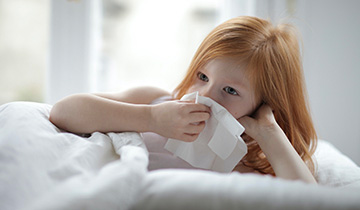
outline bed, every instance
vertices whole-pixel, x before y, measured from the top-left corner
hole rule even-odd
[[[200,170],[178,169],[166,169],[151,171],[147,171],[148,155],[140,134],[134,132],[114,133],[93,133],[89,136],[82,136],[66,132],[55,127],[48,119],[51,106],[46,104],[29,102],[13,102],[0,106],[0,209],[5,210],[28,209],[32,210],[45,209],[135,209],[244,209],[360,209],[360,168],[350,159],[325,140],[319,140],[319,145],[314,156],[317,165],[316,178],[319,184],[315,185],[306,184],[300,181],[291,181],[273,177],[254,174],[241,174],[236,172],[227,174]]]

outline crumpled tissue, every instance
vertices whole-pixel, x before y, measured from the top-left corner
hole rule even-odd
[[[196,140],[192,142],[186,142],[169,138],[164,148],[171,152],[175,155],[197,168],[206,169],[224,173],[231,172],[234,168],[245,155],[247,152],[247,148],[246,144],[241,137],[241,135],[245,130],[243,126],[223,107],[213,100],[207,97],[199,96],[197,91],[183,96],[181,99],[182,101],[195,100],[195,103],[200,103],[210,107],[211,109],[211,116],[206,122],[205,129],[201,132]]]

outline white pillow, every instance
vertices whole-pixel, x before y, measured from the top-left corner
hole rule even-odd
[[[197,170],[173,169],[163,169],[150,172],[143,181],[142,187],[137,201],[131,210],[154,210],[169,209],[173,210],[192,209],[204,209],[209,210],[224,209],[228,210],[245,209],[264,209],[268,210],[272,209],[276,210],[301,209],[327,210],[332,209],[359,209],[360,205],[360,201],[358,197],[360,189],[341,189],[318,185],[309,184],[299,181],[291,181],[272,177],[268,175],[248,174],[242,174],[235,172],[228,174],[222,174],[215,172]]]
[[[347,187],[360,186],[360,168],[349,158],[343,154],[330,143],[324,140],[319,140],[317,149],[314,155],[314,161],[317,167],[315,177],[319,184],[328,186],[337,187]]]
[[[291,181],[272,177],[268,175],[248,174],[241,174],[236,172],[228,174],[222,174],[214,172],[198,170],[188,170],[170,169],[156,170],[149,173],[143,181],[143,186],[140,192],[139,199],[135,206],[133,206],[132,210],[161,209],[225,209],[229,210],[236,209],[274,209],[279,210],[284,209],[327,209],[360,209],[360,200],[358,195],[360,194],[360,170],[358,166],[329,143],[320,139],[314,158],[317,168],[316,179],[320,185],[313,185],[304,183],[300,181]]]

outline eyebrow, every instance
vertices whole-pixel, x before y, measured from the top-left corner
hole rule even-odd
[[[241,82],[240,82],[237,80],[229,79],[225,79],[225,83],[227,83],[231,86],[236,87],[236,89],[242,89],[247,90],[249,89],[246,85]]]

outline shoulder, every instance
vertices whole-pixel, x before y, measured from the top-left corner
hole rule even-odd
[[[138,87],[129,89],[125,91],[116,93],[96,93],[95,95],[109,99],[124,102],[138,104],[149,104],[156,99],[160,97],[167,96],[171,96],[170,92],[164,90],[160,88],[148,86],[141,86],[143,87]]]

